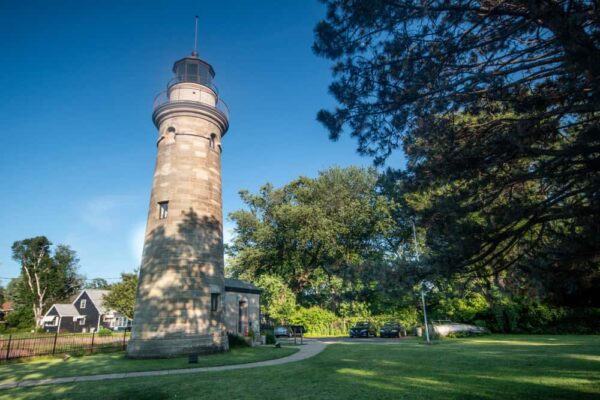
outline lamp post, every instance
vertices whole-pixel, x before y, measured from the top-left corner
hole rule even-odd
[[[425,297],[425,287],[427,284],[424,280],[421,284],[421,295],[422,305],[424,317],[425,330],[426,342],[430,345],[430,338],[428,328],[428,323],[426,310]],[[411,220],[412,223],[415,252],[416,258],[418,263],[420,261],[420,257],[417,240],[416,233],[416,227],[414,221],[415,220]]]

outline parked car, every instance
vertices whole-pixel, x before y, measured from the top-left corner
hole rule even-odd
[[[386,322],[380,329],[379,331],[380,337],[385,338],[383,337],[392,338],[399,338],[401,335],[402,328],[400,324],[397,322]]]
[[[361,337],[366,337],[364,338],[372,337],[376,337],[376,329],[374,325],[369,322],[359,322],[352,327],[351,327],[349,332],[350,338]]]
[[[279,326],[274,328],[274,335],[276,338],[279,337],[292,337],[293,333],[291,329],[287,326]]]

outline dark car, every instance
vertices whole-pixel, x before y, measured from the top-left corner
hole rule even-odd
[[[276,326],[274,330],[274,336],[277,337],[292,337],[293,333],[291,329],[287,326]]]
[[[350,330],[349,334],[351,338],[358,338],[362,337],[366,338],[371,337],[376,337],[376,329],[374,325],[369,322],[359,322],[353,326]]]
[[[402,328],[400,324],[396,322],[386,322],[380,329],[379,331],[380,337],[385,338],[383,337],[390,338],[399,338],[401,335]]]

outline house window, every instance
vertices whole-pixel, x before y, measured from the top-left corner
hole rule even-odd
[[[168,216],[168,201],[158,202],[159,208],[159,219],[166,219]]]
[[[219,294],[217,293],[212,293],[211,296],[211,311],[216,312],[218,309],[219,298]]]
[[[80,309],[85,309],[86,307],[86,299],[82,299],[80,302]]]
[[[86,318],[84,317],[82,318],[80,318],[79,321],[79,325],[85,325]]]

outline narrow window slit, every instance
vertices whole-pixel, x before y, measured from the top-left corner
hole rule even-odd
[[[167,201],[163,201],[158,203],[159,207],[159,219],[166,219],[168,216],[168,208],[169,202]]]

